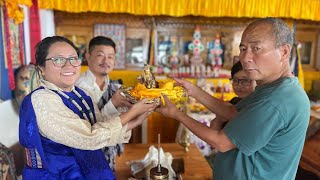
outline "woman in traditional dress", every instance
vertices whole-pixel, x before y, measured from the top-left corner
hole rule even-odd
[[[144,119],[153,111],[156,106],[155,104],[146,104],[146,98],[132,106],[130,110],[118,116],[115,116],[111,119],[106,119],[89,97],[79,88],[74,85],[80,74],[81,59],[75,45],[66,38],[58,36],[44,38],[40,43],[38,43],[35,57],[37,69],[42,78],[40,84],[41,86],[25,97],[21,105],[20,112],[19,137],[20,143],[25,147],[26,151],[27,162],[23,172],[23,179],[115,179],[115,178],[106,161],[101,148],[107,146],[113,146],[119,143],[127,143],[131,135],[131,129],[141,124]]]

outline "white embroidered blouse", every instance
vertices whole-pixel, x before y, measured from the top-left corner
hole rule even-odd
[[[103,89],[101,91],[100,89],[96,82],[96,78],[92,72],[88,69],[88,70],[84,72],[76,83],[76,86],[79,87],[86,92],[86,94],[90,96],[95,104],[99,104],[98,103],[102,96],[104,92],[108,90],[108,87],[110,80],[108,76],[106,76],[105,81],[105,85]],[[109,100],[104,106],[101,110],[101,113],[108,118],[113,118],[114,116],[118,116],[123,112],[127,111],[127,108],[121,108],[117,109],[113,104],[111,100]]]
[[[59,95],[49,89],[55,90],[59,90],[58,87],[48,81],[42,80],[41,85],[47,89],[40,89],[33,93],[31,98],[35,113],[37,118],[37,122],[39,129],[41,135],[58,143],[60,143],[70,147],[87,150],[93,150],[100,149],[106,146],[113,146],[119,143],[128,143],[131,136],[131,131],[127,131],[127,124],[122,126],[119,115],[111,119],[105,117],[99,110],[94,102],[95,113],[97,121],[98,122],[92,125],[86,120],[82,119],[65,105]]]

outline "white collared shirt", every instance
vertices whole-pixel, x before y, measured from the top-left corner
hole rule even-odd
[[[108,74],[105,79],[105,84],[102,90],[100,88],[97,84],[96,82],[96,78],[92,72],[89,69],[85,72],[84,72],[76,83],[76,86],[80,88],[86,92],[86,94],[90,96],[95,104],[97,105],[103,94],[107,89],[110,81]],[[109,100],[105,106],[101,109],[101,113],[106,117],[111,119],[115,117],[115,116],[119,116],[123,110],[121,109],[118,110],[113,104],[111,100]]]

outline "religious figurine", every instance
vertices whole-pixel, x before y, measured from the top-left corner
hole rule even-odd
[[[169,55],[169,59],[168,62],[171,67],[171,69],[177,69],[179,66],[181,61],[177,55],[177,53],[173,53],[170,57]]]
[[[163,66],[167,66],[167,56],[169,56],[171,52],[172,46],[172,42],[170,36],[165,36],[163,40],[159,42],[158,53],[159,61],[157,65]]]
[[[212,68],[213,69],[217,68],[220,69],[222,68],[223,62],[223,44],[222,44],[220,39],[220,35],[216,35],[216,37],[214,41],[208,43],[208,55],[209,63],[211,64]]]
[[[145,64],[143,70],[142,74],[140,74],[137,78],[140,83],[145,85],[145,87],[149,89],[154,88],[156,88],[156,81],[154,76],[152,72],[151,71],[151,67],[147,64]]]
[[[177,37],[172,37],[171,40],[172,42],[172,46],[171,50],[169,58],[168,56],[168,61],[169,65],[171,68],[172,69],[178,69],[182,62],[182,61],[178,55],[179,53],[179,49],[177,43]]]
[[[147,98],[149,103],[156,102],[156,104],[160,105],[160,99],[163,104],[164,100],[161,94],[165,94],[173,103],[179,103],[177,102],[183,101],[188,97],[185,90],[182,86],[175,86],[175,82],[173,79],[169,79],[156,81],[154,76],[150,69],[149,65],[145,64],[145,65],[142,72],[137,78],[139,83],[138,83],[133,87],[126,87],[122,86],[120,87],[121,93],[122,95],[131,99],[132,103],[135,103],[143,98]]]
[[[200,40],[201,38],[200,30],[199,26],[197,26],[193,36],[194,39],[192,43],[190,43],[188,47],[192,52],[192,56],[190,60],[191,62],[191,64],[196,65],[196,66],[202,64],[202,60],[201,53],[204,49],[204,47],[201,42]]]
[[[164,66],[167,67],[168,71],[168,73],[170,73],[172,74],[178,71],[179,68],[182,64],[183,63],[181,58],[179,56],[179,50],[177,42],[177,37],[171,37],[170,39],[171,45],[169,51],[166,51],[167,54],[166,55],[162,57],[161,61],[164,62]]]

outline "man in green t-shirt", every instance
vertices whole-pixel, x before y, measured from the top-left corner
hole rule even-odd
[[[253,93],[239,102],[235,107],[227,104],[212,97],[204,92],[199,88],[184,80],[176,80],[185,87],[189,95],[196,99],[210,110],[216,113],[218,118],[214,120],[210,127],[205,126],[189,117],[185,113],[181,112],[165,97],[165,105],[157,109],[157,111],[169,117],[176,119],[182,123],[196,135],[205,141],[219,151],[215,160],[214,175],[214,179],[220,180],[241,179],[277,179],[281,180],[294,179],[296,174],[304,143],[305,137],[310,115],[310,105],[309,100],[304,90],[300,85],[298,80],[291,72],[289,62],[291,49],[293,42],[293,35],[287,25],[279,19],[271,18],[264,18],[255,21],[248,25],[243,34],[240,45],[240,61],[246,74],[249,78],[256,81],[257,87]],[[222,125],[228,122],[226,126]]]

